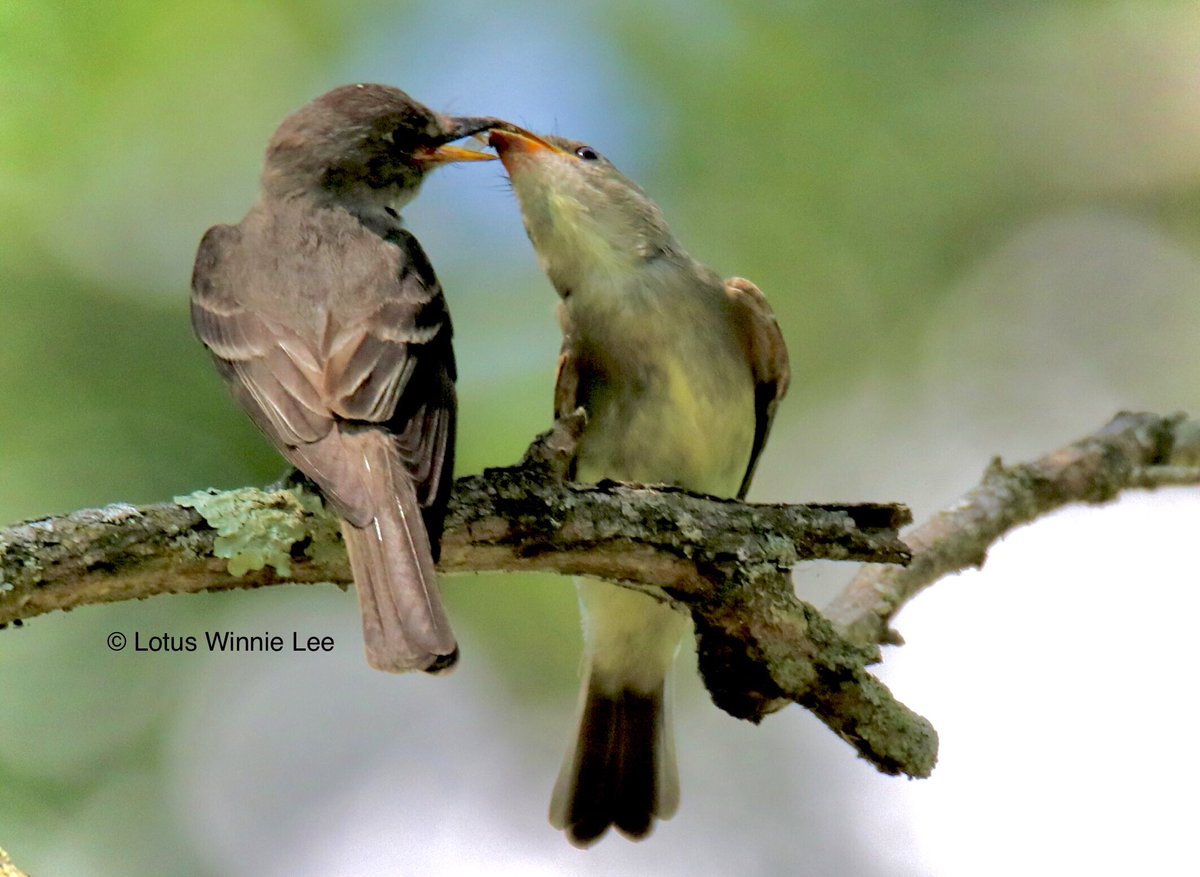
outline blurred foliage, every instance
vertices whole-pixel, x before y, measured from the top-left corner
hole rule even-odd
[[[821,368],[821,380],[801,382],[801,393],[839,393],[866,368],[902,368],[912,359],[914,335],[969,266],[1034,217],[1083,205],[1112,206],[1149,218],[1195,246],[1200,240],[1200,194],[1193,101],[1196,10],[1189,3],[908,3],[730,4],[709,15],[686,16],[681,2],[653,8],[629,3],[618,20],[620,39],[673,110],[675,143],[660,155],[658,190],[669,192],[692,247],[731,271],[744,264],[771,297],[805,370]],[[682,26],[684,37],[662,40]]]
[[[922,391],[923,337],[945,313],[1000,322],[1033,307],[1018,286],[1053,300],[1060,275],[1019,284],[996,254],[1041,219],[1094,210],[1120,219],[1104,226],[1112,240],[1147,239],[1145,266],[1174,258],[1172,280],[1151,304],[1154,323],[1180,334],[1117,344],[1077,337],[1064,356],[1083,371],[1121,375],[1135,359],[1176,382],[1149,399],[1195,399],[1187,358],[1158,361],[1163,350],[1182,351],[1196,315],[1175,291],[1193,280],[1200,239],[1200,123],[1194,109],[1200,11],[1187,2],[784,2],[619,3],[550,8],[538,3],[345,3],[322,0],[79,3],[0,1],[0,520],[9,521],[113,501],[149,502],[205,487],[267,482],[283,465],[229,400],[188,326],[186,292],[194,246],[207,225],[240,217],[254,197],[261,147],[287,111],[339,82],[411,69],[424,80],[463,68],[495,89],[509,67],[587,101],[615,93],[638,122],[623,149],[694,255],[727,274],[746,273],[768,292],[789,338],[798,380],[768,454],[798,469],[813,449],[791,438],[808,411],[884,374],[900,375],[861,407],[891,414]],[[104,607],[0,632],[0,842],[29,867],[38,860],[65,874],[160,874],[169,854],[173,874],[206,873],[168,809],[161,739],[200,659],[128,660],[101,647],[109,629],[194,632],[268,599],[312,604],[328,597],[248,594]],[[460,472],[512,462],[548,416],[555,346],[550,293],[527,250],[499,257],[493,271],[470,264],[474,251],[433,255],[443,276],[473,278],[452,290],[462,362]],[[486,576],[447,582],[447,598],[471,655],[489,656],[509,695],[531,704],[548,695],[570,703],[578,644],[574,596],[560,581]],[[536,33],[604,52],[609,74],[574,82],[572,69],[523,70],[525,57],[541,57],[520,39],[525,23]],[[1137,289],[1096,305],[1111,321],[1083,324],[1098,336],[1138,317]],[[1054,318],[1033,347],[1048,348],[1079,324],[1079,307],[1026,312]],[[971,370],[950,356],[938,361],[945,374],[1019,386],[1037,376]],[[381,61],[360,56],[403,42],[417,22],[430,37],[417,56]],[[485,47],[505,65],[473,71],[471,57],[501,18],[509,45]],[[1016,419],[1031,417],[1043,400],[1012,397]],[[120,863],[97,860],[79,849],[121,850]],[[1136,387],[1100,401],[1139,404]],[[512,203],[492,223],[519,222]],[[516,119],[551,130],[556,118]],[[518,109],[534,95],[507,95]]]

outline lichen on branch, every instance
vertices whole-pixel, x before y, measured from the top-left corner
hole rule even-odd
[[[814,608],[796,600],[787,574],[796,563],[813,557],[901,564],[909,555],[896,530],[910,519],[906,508],[892,504],[828,505],[752,504],[697,495],[682,490],[607,482],[592,486],[565,483],[555,476],[560,452],[543,436],[522,465],[458,479],[451,499],[439,567],[443,573],[534,570],[601,577],[666,595],[696,619],[705,680],[718,704],[735,715],[756,721],[785,702],[804,703],[883,770],[927,776],[936,755],[936,739],[931,727],[900,704],[864,669],[877,652],[846,644]],[[0,533],[0,625],[60,609],[160,594],[250,588],[286,583],[351,582],[336,523],[313,495],[292,485],[273,490],[201,491],[173,502],[142,507],[119,505],[16,525]],[[875,693],[859,698],[858,711],[838,710],[827,693],[866,687]],[[907,760],[895,756],[885,736],[918,737],[903,746],[921,754]],[[870,726],[882,730],[874,735],[855,730]]]
[[[605,482],[591,487],[563,482],[560,476],[571,438],[569,421],[537,440],[523,464],[460,479],[454,484],[439,567],[443,573],[535,570],[605,578],[661,596],[693,615],[701,673],[716,705],[733,715],[756,722],[790,702],[805,706],[881,771],[927,777],[936,762],[937,736],[929,722],[900,703],[866,668],[880,659],[879,644],[898,641],[889,622],[914,594],[946,573],[983,562],[988,546],[1010,528],[1070,502],[1103,502],[1127,488],[1200,483],[1200,426],[1183,418],[1123,413],[1098,432],[1026,465],[990,465],[981,484],[907,536],[913,556],[897,531],[910,520],[906,507],[894,504],[824,505],[754,504],[697,495],[676,489]],[[138,507],[120,504],[17,525],[0,531],[0,626],[60,609],[165,594],[351,580],[336,522],[311,492],[287,486],[194,494],[180,502]],[[797,563],[818,557],[869,563],[823,614],[795,596],[789,573]]]

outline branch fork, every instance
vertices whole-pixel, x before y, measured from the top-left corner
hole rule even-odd
[[[1200,426],[1181,417],[1123,413],[1101,430],[1038,460],[1010,467],[993,460],[979,485],[901,540],[897,532],[912,516],[899,504],[816,505],[747,503],[692,494],[678,489],[606,482],[586,487],[561,480],[583,421],[578,413],[535,441],[522,464],[456,480],[438,566],[443,573],[534,570],[606,578],[665,598],[693,615],[700,670],[716,705],[737,717],[756,722],[791,702],[807,708],[883,773],[928,777],[936,761],[937,734],[928,721],[900,703],[866,667],[880,659],[879,644],[900,642],[890,625],[896,613],[923,588],[952,571],[983,563],[988,546],[1010,529],[1071,502],[1106,502],[1124,489],[1200,483]],[[163,594],[253,588],[288,583],[352,583],[335,522],[302,484],[202,493],[140,508],[120,503],[0,529],[0,627],[59,609]],[[789,573],[798,562],[821,558],[867,563],[824,613],[796,597]]]

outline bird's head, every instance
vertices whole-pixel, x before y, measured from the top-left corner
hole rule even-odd
[[[509,127],[492,130],[489,141],[497,151],[511,179],[527,231],[544,270],[561,293],[588,274],[623,272],[642,263],[680,250],[657,205],[635,184],[590,145],[556,136],[538,135]]]
[[[343,206],[355,213],[370,209],[397,211],[416,195],[426,173],[445,163],[492,159],[488,154],[452,146],[450,142],[506,123],[491,118],[446,116],[430,110],[399,89],[377,84],[358,84],[336,88],[289,115],[279,126],[268,145],[263,172],[263,191],[282,197],[306,195]]]

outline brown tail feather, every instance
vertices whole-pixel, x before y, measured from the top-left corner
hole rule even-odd
[[[550,821],[556,827],[565,830],[571,843],[584,848],[599,839],[611,825],[629,838],[638,839],[650,833],[656,817],[665,819],[674,814],[678,800],[678,782],[662,686],[649,695],[627,688],[610,692],[589,678],[575,748],[566,758],[551,800]]]
[[[359,430],[341,436],[347,451],[362,459],[368,474],[363,480],[375,518],[361,528],[343,519],[342,529],[359,598],[368,661],[373,668],[394,673],[417,669],[435,672],[452,666],[458,655],[456,643],[438,591],[433,557],[414,486],[390,436],[381,430]]]

